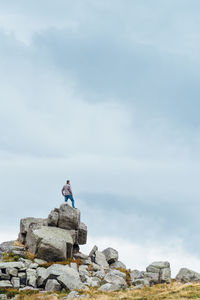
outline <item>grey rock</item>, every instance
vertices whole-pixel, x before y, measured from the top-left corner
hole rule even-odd
[[[147,280],[149,280],[150,285],[158,283],[170,283],[171,281],[171,271],[169,262],[163,261],[165,262],[160,261],[158,262],[154,262],[147,267],[146,270],[147,272],[144,273]]]
[[[126,265],[120,261],[116,261],[115,263],[110,264],[110,268],[117,268],[126,269]]]
[[[150,284],[148,280],[144,278],[140,278],[136,279],[133,281],[132,282],[133,285],[138,286],[149,286]]]
[[[109,268],[109,264],[108,264],[105,256],[102,252],[98,251],[96,251],[95,254],[95,263],[103,267],[104,268]]]
[[[93,277],[85,276],[85,280],[86,278],[85,283],[86,285],[92,287],[97,287],[99,286],[101,281],[100,278],[96,277]]]
[[[24,265],[25,268],[29,268],[29,267],[32,262],[32,261],[28,259],[20,258],[19,261],[21,261]],[[21,269],[24,267],[20,268]]]
[[[92,261],[90,257],[87,258],[82,260],[82,264],[84,265],[88,265],[92,264]]]
[[[6,262],[0,263],[0,270],[3,269],[17,268],[18,269],[24,268],[24,263],[23,263],[19,261],[20,262]]]
[[[99,291],[108,292],[117,291],[121,289],[121,286],[116,284],[110,283],[106,283],[104,284],[98,289]]]
[[[107,276],[107,274],[114,275],[121,277],[125,280],[126,280],[126,274],[125,273],[115,269],[109,269],[106,274]]]
[[[52,226],[56,227],[58,226],[59,214],[58,209],[55,209],[51,211],[48,217],[48,226]]]
[[[92,263],[92,271],[96,271],[94,272],[104,270],[104,268],[103,267],[96,264],[97,263]]]
[[[63,203],[60,207],[59,212],[59,216],[58,227],[69,230],[74,229],[78,230],[80,223],[80,211],[77,209],[72,208],[72,207],[65,203]]]
[[[9,251],[10,253],[13,248],[14,242],[16,241],[12,240],[14,241],[9,241],[1,243],[0,246],[0,251],[3,252],[7,252],[8,253]]]
[[[29,290],[34,291],[39,291],[39,289],[38,288],[34,288],[31,286],[25,286],[27,287],[20,288],[19,291],[25,291]]]
[[[78,244],[83,245],[87,243],[87,226],[83,223],[81,222],[78,229]]]
[[[150,272],[145,272],[144,274],[144,278],[148,281],[150,285],[156,284],[160,283],[159,274],[160,273]]]
[[[38,263],[36,264],[41,265],[47,263],[47,261],[41,259],[35,258],[34,261],[34,263]]]
[[[103,283],[108,283],[117,285],[121,287],[122,288],[128,287],[127,286],[127,284],[124,278],[120,276],[110,273],[107,273],[104,278],[103,281]]]
[[[142,271],[134,270],[130,272],[130,274],[131,282],[137,279],[145,278],[144,277],[144,272]]]
[[[61,286],[58,282],[57,280],[53,279],[48,279],[46,284],[45,286],[45,290],[49,292],[52,291],[50,292],[55,291],[61,291]]]
[[[27,283],[26,283],[27,285],[33,287],[34,289],[37,285],[36,284],[37,277],[36,274],[36,270],[34,269],[27,269],[26,272],[27,279]]]
[[[79,270],[78,270],[80,277],[83,283],[85,281],[85,277],[86,279],[88,275],[89,277],[90,275],[88,271],[88,267],[83,265],[81,265],[80,267],[79,265]]]
[[[105,275],[105,271],[102,269],[103,270],[99,270],[97,271],[92,273],[92,276],[97,277],[101,279],[103,279]]]
[[[160,283],[170,283],[171,281],[171,272],[170,268],[164,268],[161,270],[160,277]]]
[[[12,288],[13,287],[10,281],[8,280],[1,280],[0,283],[0,288]]]
[[[66,230],[60,228],[52,227],[42,226],[38,228],[34,226],[30,226],[27,235],[27,245],[29,249],[33,254],[37,254],[37,258],[43,259],[47,261],[61,261],[71,257],[72,255],[72,251],[73,241],[70,233]]]
[[[0,300],[7,300],[7,295],[5,294],[0,294]]]
[[[98,247],[95,245],[92,249],[89,254],[89,257],[93,257],[94,256],[96,251],[98,251]]]
[[[175,280],[180,281],[184,283],[200,281],[200,273],[198,273],[192,270],[185,268],[181,268],[176,276]]]
[[[75,263],[70,263],[70,267],[76,271],[78,271],[77,264]]]
[[[45,282],[48,276],[47,271],[48,270],[42,267],[38,267],[36,271],[37,279],[37,286],[39,287],[43,287],[45,284]]]
[[[18,277],[20,280],[20,286],[25,285],[26,285],[26,273],[24,272],[20,272],[18,273]]]
[[[19,238],[18,236],[19,241],[23,243],[24,245],[26,241],[26,235],[31,224],[35,224],[39,226],[47,226],[47,221],[46,219],[34,218],[25,218],[20,220],[20,229]]]
[[[145,286],[142,284],[138,284],[135,286],[130,288],[130,290],[134,290],[141,289]]]
[[[48,279],[55,279],[56,276],[57,281],[65,288],[72,290],[73,289],[79,289],[83,288],[83,285],[80,279],[79,273],[73,269],[68,266],[54,264],[47,269],[47,275]]]
[[[31,269],[37,269],[38,265],[37,263],[31,263],[29,267]]]
[[[58,279],[58,280],[64,287],[65,288],[72,290],[73,289],[82,289],[83,287],[83,285],[80,279],[78,272],[70,268],[69,268],[66,273],[59,276]],[[69,274],[66,274],[67,273]]]
[[[12,277],[17,277],[18,275],[18,269],[14,268],[8,268],[8,271],[9,275],[14,276]]]
[[[74,258],[77,259],[85,260],[89,257],[88,256],[80,252],[74,254]]]
[[[17,288],[16,289],[20,288],[20,279],[17,277],[12,277],[11,281],[13,288]]]
[[[106,259],[109,264],[116,263],[114,262],[118,261],[118,251],[110,247],[108,249],[107,247],[104,251],[103,249],[103,254],[105,255]]]

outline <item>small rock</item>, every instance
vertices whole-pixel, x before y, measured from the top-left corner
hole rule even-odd
[[[34,259],[34,263],[35,263],[39,265],[41,265],[47,263],[46,261],[41,259],[36,258]]]
[[[17,288],[16,289],[20,288],[20,278],[16,277],[12,277],[11,282],[13,286],[13,288]]]
[[[66,298],[66,299],[70,299],[79,298],[79,293],[76,291],[71,291]]]
[[[7,295],[3,294],[0,294],[0,300],[7,300]]]
[[[61,286],[58,282],[57,280],[53,279],[48,279],[46,284],[45,286],[45,290],[50,292],[51,291],[61,291]]]
[[[3,280],[1,281],[0,282],[0,288],[12,288],[12,285],[10,281],[8,280]]]
[[[107,283],[103,284],[100,288],[98,288],[99,291],[108,292],[117,291],[121,289],[122,288],[118,285],[116,284]]]
[[[116,263],[114,262],[118,261],[118,251],[110,247],[108,248],[105,249],[105,251],[104,249],[102,253],[105,255],[106,259],[109,264]]]
[[[117,261],[115,262],[111,264],[110,263],[110,268],[117,268],[126,269],[126,265],[124,264],[120,261]]]
[[[103,267],[104,268],[109,268],[109,264],[107,263],[105,255],[101,252],[100,251],[96,251],[95,254],[95,263]]]

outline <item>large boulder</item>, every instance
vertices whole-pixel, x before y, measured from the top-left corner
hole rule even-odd
[[[81,221],[78,229],[78,243],[79,245],[83,245],[87,243],[87,226],[82,222]]]
[[[103,254],[105,255],[106,259],[109,264],[115,263],[118,259],[118,251],[110,247],[108,249],[107,247],[104,251],[103,249]]]
[[[109,268],[109,264],[108,264],[105,256],[102,252],[98,251],[95,252],[95,256],[94,260],[95,258],[95,263],[100,266],[104,268]]]
[[[80,289],[84,288],[84,284],[81,282],[80,277],[78,272],[71,268],[67,265],[59,265],[55,264],[47,268],[46,279],[56,279],[60,284],[63,288],[71,290],[76,289]]]
[[[193,282],[200,281],[200,273],[198,273],[192,270],[185,268],[181,268],[176,276],[176,280],[179,281],[186,283],[189,282]]]
[[[77,209],[73,208],[67,204],[65,203],[63,203],[60,207],[59,211],[59,215],[58,226],[59,228],[68,229],[66,230],[74,229],[78,230],[80,223],[80,211]]]
[[[111,264],[110,263],[110,268],[115,268],[115,269],[119,268],[122,269],[126,269],[126,265],[120,261],[117,261],[115,262]]]
[[[165,261],[161,261],[157,262],[154,262],[151,264],[146,268],[146,272],[144,272],[144,278],[148,280],[150,285],[156,284],[159,283],[170,283],[171,281],[171,274],[170,263]]]
[[[43,259],[47,261],[60,261],[65,260],[72,257],[73,241],[70,232],[66,230],[60,228],[54,227],[42,226],[38,227],[33,224],[29,228],[27,234],[26,240],[26,244],[31,253],[35,254],[37,258]]]
[[[26,236],[29,228],[31,224],[37,224],[39,226],[47,226],[47,219],[35,218],[29,217],[27,218],[21,219],[20,222],[20,232],[18,238],[18,240],[24,244],[25,244],[26,240]]]

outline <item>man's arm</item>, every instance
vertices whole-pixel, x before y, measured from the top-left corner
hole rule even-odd
[[[65,190],[63,186],[61,193],[62,191],[62,195],[65,196],[64,194],[64,190]]]

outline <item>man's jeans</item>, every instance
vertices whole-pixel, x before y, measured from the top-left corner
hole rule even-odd
[[[65,195],[65,202],[69,201],[67,200],[70,199],[72,203],[72,207],[75,208],[74,204],[74,200],[72,195]]]

